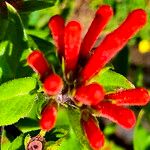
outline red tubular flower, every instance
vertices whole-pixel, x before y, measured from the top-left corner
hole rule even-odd
[[[45,80],[43,85],[45,93],[48,93],[46,94],[53,96],[51,95],[56,95],[60,93],[62,91],[63,87],[63,82],[60,76],[56,74],[52,74],[48,76]]]
[[[54,127],[56,122],[57,116],[57,108],[56,104],[52,103],[48,105],[43,109],[41,116],[40,122],[38,123],[40,123],[40,127],[42,130],[49,131]]]
[[[146,105],[149,101],[149,94],[147,90],[143,88],[134,88],[136,89],[131,89],[127,90],[119,91],[115,93],[105,95],[105,99],[111,99],[115,104],[120,105],[135,105],[133,106],[137,105],[135,106],[142,105]]]
[[[50,68],[47,61],[46,60],[42,52],[38,50],[33,51],[28,57],[27,60],[28,64],[33,70],[39,74],[41,78],[43,78],[47,76],[49,72],[51,72]]]
[[[81,27],[79,23],[75,21],[69,22],[66,27],[63,19],[58,15],[51,18],[48,25],[52,33],[58,52],[59,58],[64,57],[65,63],[65,68],[66,74],[61,78],[58,74],[52,73],[44,56],[41,51],[33,51],[29,56],[27,61],[31,68],[41,76],[43,85],[43,89],[46,94],[51,97],[50,99],[55,98],[57,100],[55,102],[51,101],[51,103],[44,108],[41,114],[40,125],[41,129],[47,131],[51,130],[54,126],[56,122],[57,108],[57,103],[73,106],[80,107],[77,103],[85,105],[79,109],[80,111],[83,107],[88,109],[81,111],[81,123],[82,127],[90,145],[93,150],[99,150],[104,144],[104,136],[98,125],[96,118],[93,117],[93,113],[99,117],[105,117],[116,123],[124,128],[128,129],[132,128],[135,124],[136,120],[134,112],[127,108],[122,107],[125,105],[145,105],[149,102],[150,97],[146,89],[142,88],[130,89],[126,90],[118,91],[114,93],[110,93],[105,95],[105,91],[102,86],[97,83],[86,84],[86,81],[90,79],[102,69],[106,63],[112,59],[127,42],[146,22],[146,14],[144,10],[140,9],[135,10],[130,13],[125,21],[115,30],[106,36],[99,46],[95,49],[94,54],[90,54],[90,51],[95,43],[96,40],[101,32],[102,31],[113,14],[112,8],[108,5],[100,6],[91,25],[81,45]],[[63,90],[63,79],[71,79],[70,82],[64,80],[65,86]],[[84,66],[85,63],[84,60],[87,60],[87,64]],[[80,55],[80,60],[78,61],[79,53]],[[76,91],[74,96],[73,91]],[[80,62],[83,64],[76,64]],[[75,79],[78,75],[79,78]]]
[[[61,58],[64,54],[64,32],[65,24],[64,20],[61,16],[57,15],[53,16],[49,21],[48,26],[52,33],[53,38],[55,42],[58,52],[58,53]]]
[[[112,104],[108,102],[100,102],[99,104],[93,107],[96,111],[97,110],[100,116],[107,118],[112,121],[118,124],[124,128],[130,129],[131,128],[135,125],[136,119],[134,112],[130,110],[130,109],[115,105],[116,104]]]
[[[86,105],[96,105],[101,101],[104,99],[104,90],[102,86],[96,83],[92,83],[92,84],[85,86],[83,86],[77,89],[75,95],[75,99],[80,102]]]
[[[81,27],[79,23],[75,21],[72,21],[68,23],[65,29],[65,34],[64,38],[65,46],[65,64],[66,72],[73,71],[75,70],[77,64],[79,52],[81,40]]]
[[[90,114],[85,114],[85,112],[83,112],[82,115],[81,120],[81,124],[84,131],[86,135],[90,145],[93,150],[99,150],[104,144],[104,136],[97,123],[94,117]]]
[[[89,29],[82,42],[81,47],[81,51],[80,53],[82,58],[87,57],[87,56],[89,53],[91,49],[101,32],[103,30],[107,23],[110,19],[113,14],[113,12],[112,8],[108,5],[104,5],[100,6],[96,13],[95,17]]]
[[[94,53],[90,58],[88,62],[81,72],[81,80],[84,82],[89,79],[101,70],[107,62],[111,60],[114,55],[116,55],[123,47],[127,42],[139,29],[145,25],[146,21],[146,15],[145,11],[141,9],[137,9],[137,10],[132,11],[128,16],[126,20],[120,25],[121,26],[112,32],[113,33],[108,34],[102,42],[96,49]]]

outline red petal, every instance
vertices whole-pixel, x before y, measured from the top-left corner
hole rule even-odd
[[[113,14],[113,12],[112,8],[108,5],[104,5],[100,6],[96,13],[95,17],[89,29],[82,42],[81,47],[81,55],[84,59],[85,56],[86,58],[89,53],[91,49],[101,32],[103,30],[107,23],[110,19]]]
[[[65,29],[65,35],[64,39],[65,45],[65,60],[66,70],[67,72],[72,71],[75,69],[77,64],[79,52],[81,40],[81,27],[79,23],[75,21],[72,21],[68,23]]]
[[[48,26],[52,33],[53,38],[55,42],[56,46],[58,50],[58,54],[61,56],[65,55],[64,54],[64,32],[65,24],[64,20],[61,16],[57,15],[53,16],[49,21]]]
[[[75,99],[80,102],[86,105],[96,105],[101,101],[104,99],[104,93],[105,95],[103,87],[96,83],[92,83],[92,84],[85,86],[83,86],[77,89],[75,95]]]
[[[138,106],[139,105],[146,105],[149,101],[150,100],[148,91],[146,89],[142,88],[135,88],[137,89],[132,89],[120,91],[115,93],[105,95],[105,99],[109,99],[113,100],[114,103],[118,105],[134,105]]]
[[[121,50],[132,36],[142,27],[143,27],[146,22],[146,14],[144,10],[140,9],[136,10],[135,10],[130,13],[125,21],[115,30],[111,33],[107,35],[100,45],[99,45],[95,51],[96,52],[92,55],[84,69],[82,70],[81,74],[81,78],[83,82],[84,82],[89,79],[100,71],[104,66],[107,63]]]
[[[84,117],[82,114],[81,123],[81,124],[86,135],[90,145],[93,150],[99,150],[104,144],[104,136],[97,123],[95,120],[95,118],[91,115],[89,115],[87,119],[84,119]]]
[[[40,123],[40,128],[43,130],[49,131],[50,130],[54,127],[56,122],[57,116],[57,109],[56,105],[52,104],[51,104],[47,106],[43,109],[41,116]]]
[[[120,106],[118,106],[114,104],[112,104],[108,102],[100,102],[100,103],[92,108],[96,109],[99,112],[100,116],[107,118],[112,121],[116,123],[124,128],[130,129],[131,128],[135,125],[136,119],[134,112],[127,108],[124,108]]]
[[[48,63],[45,58],[42,52],[37,50],[34,51],[28,56],[27,61],[30,67],[41,76],[41,78],[45,77],[51,70],[50,69]]]
[[[63,87],[63,82],[60,76],[56,74],[52,74],[48,76],[45,80],[43,85],[45,93],[47,93],[49,95],[55,95],[60,93]]]

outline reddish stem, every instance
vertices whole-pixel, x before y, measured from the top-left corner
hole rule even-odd
[[[81,47],[81,56],[82,58],[87,57],[92,47],[95,43],[95,42],[103,29],[104,29],[108,21],[109,21],[113,14],[113,12],[112,8],[108,5],[103,5],[101,6],[100,6],[95,15],[95,16],[94,20],[93,20],[91,25],[82,42]]]
[[[83,69],[81,73],[81,80],[84,82],[92,77],[100,71],[104,66],[107,63],[121,50],[128,41],[139,29],[145,25],[146,21],[146,15],[145,11],[141,9],[137,9],[137,10],[132,11],[128,16],[126,20],[115,30],[112,33],[108,34],[102,42],[96,49],[94,53],[91,57],[86,65]]]
[[[149,102],[150,98],[149,100],[149,94],[147,90],[143,88],[137,88],[135,89],[131,89],[127,90],[119,91],[115,93],[105,95],[105,99],[109,99],[113,100],[114,103],[118,105],[128,105],[132,106],[130,105],[136,106],[141,105],[139,106],[144,105],[145,105]]]
[[[64,20],[61,16],[57,15],[53,16],[49,21],[48,26],[52,33],[53,38],[55,42],[55,44],[57,48],[59,56],[62,57],[64,54],[64,32],[65,24]]]
[[[51,71],[50,67],[49,67],[48,63],[45,58],[42,52],[38,50],[33,51],[29,56],[28,55],[27,61],[29,65],[35,72],[39,74],[41,78],[45,78]]]
[[[116,123],[124,128],[130,129],[131,128],[135,125],[136,119],[135,115],[133,111],[127,108],[121,107],[123,106],[118,106],[114,104],[112,104],[108,102],[100,102],[99,104],[93,107],[96,111],[97,110],[100,116],[107,118],[112,121]]]
[[[75,70],[77,64],[79,52],[81,40],[81,27],[79,23],[75,21],[72,21],[68,23],[65,29],[65,35],[64,39],[65,45],[65,58],[66,72],[73,71]]]

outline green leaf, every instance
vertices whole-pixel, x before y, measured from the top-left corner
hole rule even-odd
[[[23,12],[31,12],[43,9],[54,6],[57,1],[55,0],[35,0],[37,1],[33,0],[25,0],[23,5],[20,11]]]
[[[134,135],[133,140],[134,150],[149,150],[150,148],[150,133],[149,129],[144,128],[141,124],[142,117],[143,119],[144,117],[144,112],[142,109],[141,112],[139,114],[137,123],[134,130]]]
[[[27,116],[31,109],[34,103],[36,95],[32,92],[36,87],[36,80],[33,78],[19,78],[21,79],[16,79],[5,83],[0,86],[0,109],[0,126],[13,124],[14,123],[18,121],[19,119],[24,117]]]
[[[16,78],[24,77],[29,75],[31,71],[30,71],[29,67],[26,66],[26,58],[30,51],[28,44],[28,41],[26,33],[24,32],[24,28],[21,21],[19,14],[17,12],[10,4],[6,3],[7,5],[6,9],[8,14],[8,17],[5,18],[3,22],[4,23],[5,22],[6,26],[0,26],[0,31],[4,29],[5,33],[0,39],[0,81],[1,83]],[[1,19],[2,17],[4,18],[3,14],[0,13]]]
[[[5,131],[7,130],[4,130],[3,126],[1,129],[0,145],[0,149],[3,150],[8,150],[8,148],[11,144],[12,137],[10,136],[12,135],[8,135],[10,134]]]
[[[37,130],[40,128],[39,125],[39,117],[41,114],[42,109],[44,104],[46,103],[46,99],[44,95],[40,93],[39,92],[36,96],[36,100],[34,102],[33,106],[31,110],[28,114],[26,118],[23,118],[18,121],[15,125],[20,130],[24,133],[32,131]]]
[[[87,140],[84,133],[83,132],[82,128],[81,127],[80,121],[81,115],[80,117],[80,112],[75,109],[69,108],[66,110],[68,111],[68,115],[70,122],[72,128],[74,133],[75,133],[76,138],[78,139],[81,145],[81,149],[82,148],[81,150],[88,150],[92,149],[89,147],[89,143],[88,145]]]
[[[25,149],[24,146],[24,137],[26,137],[22,134],[23,135],[18,136],[11,144],[8,149],[9,150],[21,150]]]
[[[134,85],[122,75],[117,73],[110,69],[110,67],[108,67],[104,68],[104,69],[100,71],[100,73],[90,80],[90,84],[92,82],[97,82],[102,85],[103,85],[105,89],[107,92],[116,90],[121,88],[126,89],[134,88]]]

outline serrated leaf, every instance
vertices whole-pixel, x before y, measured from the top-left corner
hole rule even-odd
[[[27,67],[25,66],[26,62],[26,58],[30,51],[28,44],[28,41],[26,33],[24,32],[24,28],[22,24],[22,22],[18,13],[17,12],[10,4],[6,3],[6,8],[8,15],[9,16],[4,19],[3,13],[0,13],[1,18],[3,18],[4,27],[3,29],[3,26],[0,26],[1,29],[0,30],[4,30],[5,32],[1,38],[0,45],[0,76],[1,78],[0,83],[5,82],[11,79],[28,76],[30,73],[29,67]]]
[[[25,0],[22,7],[20,11],[25,13],[26,12],[31,12],[43,9],[54,6],[57,1],[55,0],[35,0],[37,1],[33,0]]]
[[[25,117],[30,111],[34,103],[34,102],[36,95],[36,94],[32,93],[34,94],[30,93],[35,89],[36,85],[36,80],[33,78],[19,78],[21,79],[16,79],[5,83],[0,86],[0,109],[0,126],[12,124],[16,122],[21,118]]]
[[[21,150],[25,149],[24,146],[24,137],[26,137],[22,134],[23,135],[18,136],[11,144],[8,149],[9,150]]]
[[[102,69],[99,74],[94,77],[90,80],[90,84],[92,82],[97,82],[102,85],[103,85],[103,86],[107,92],[116,90],[121,88],[126,89],[134,88],[134,85],[122,75],[110,69],[110,67],[105,67],[107,68]]]

